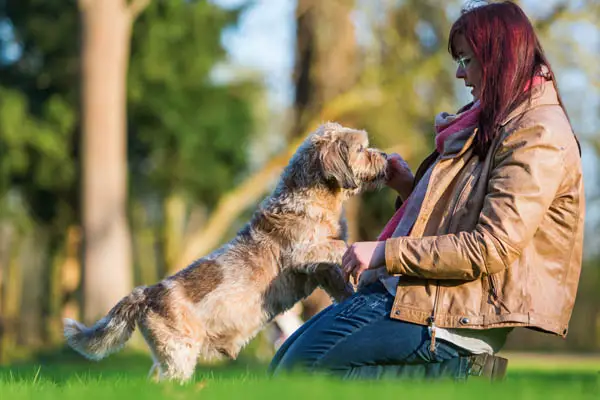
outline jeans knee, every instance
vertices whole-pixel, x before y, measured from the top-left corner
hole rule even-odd
[[[276,376],[283,374],[288,374],[294,372],[309,372],[312,370],[311,366],[315,360],[297,352],[292,349],[292,351],[288,350],[278,362],[272,362],[269,368],[269,375]]]

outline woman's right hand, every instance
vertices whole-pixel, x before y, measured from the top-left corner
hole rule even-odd
[[[407,199],[412,190],[414,180],[414,176],[405,160],[397,153],[388,154],[387,162],[388,160],[387,171],[387,178],[386,185],[396,191],[404,202]]]

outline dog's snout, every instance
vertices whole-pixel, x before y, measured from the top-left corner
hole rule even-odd
[[[382,156],[387,159],[388,158],[388,154],[382,151],[380,151],[381,156]]]

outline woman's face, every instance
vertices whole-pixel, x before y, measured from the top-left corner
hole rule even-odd
[[[473,55],[473,53],[465,38],[462,34],[457,34],[454,39],[453,46],[458,57],[457,59],[458,65],[455,78],[464,80],[466,86],[472,88],[471,93],[474,99],[479,100],[481,93],[481,87],[482,73],[481,66],[477,60]]]

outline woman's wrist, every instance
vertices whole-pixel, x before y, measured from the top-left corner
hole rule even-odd
[[[382,266],[385,266],[385,250],[386,242],[385,240],[383,241],[378,241],[373,255],[373,261],[371,264],[370,268],[375,269],[373,268],[378,268]]]

